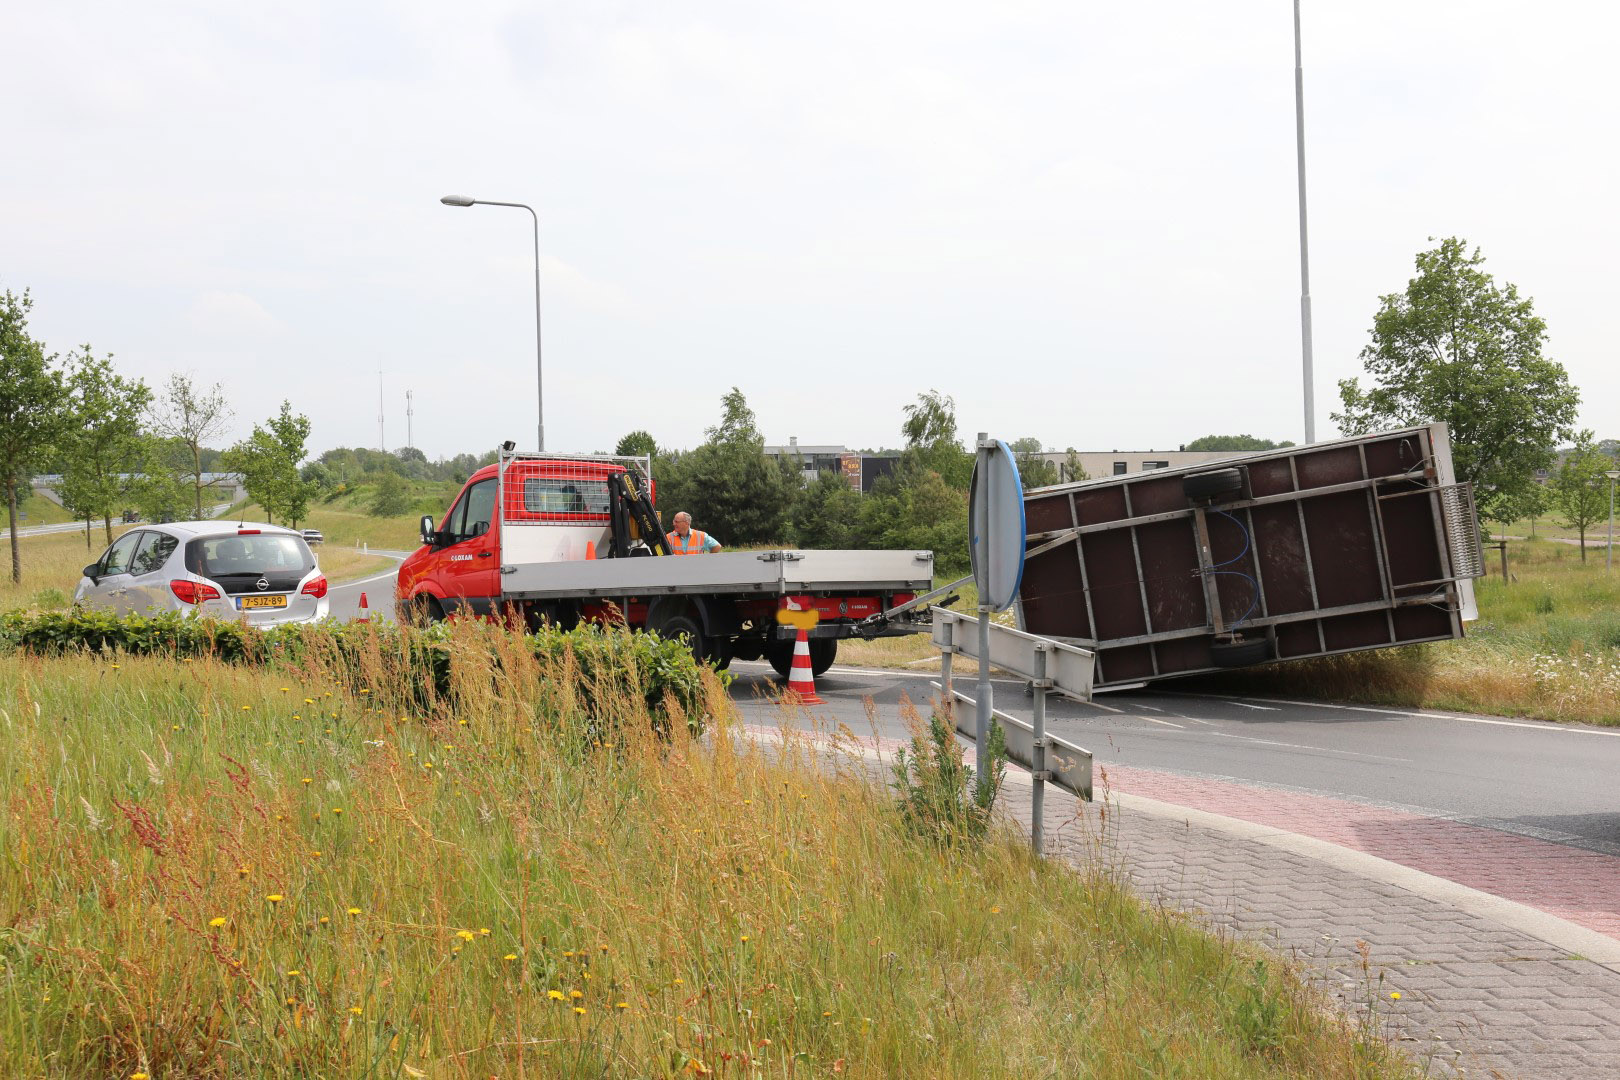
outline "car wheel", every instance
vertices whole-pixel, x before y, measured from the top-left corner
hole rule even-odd
[[[1214,665],[1223,668],[1239,668],[1264,663],[1271,659],[1271,645],[1268,639],[1263,638],[1255,640],[1227,643],[1218,642],[1211,645],[1211,660]]]
[[[1240,469],[1232,468],[1185,476],[1183,482],[1184,493],[1187,498],[1193,500],[1212,500],[1240,493],[1243,488],[1243,475]]]

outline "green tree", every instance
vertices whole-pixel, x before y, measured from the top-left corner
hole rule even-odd
[[[370,515],[380,517],[394,517],[406,513],[410,508],[409,490],[405,479],[395,472],[384,473],[379,482],[377,489],[367,509]]]
[[[133,505],[150,521],[173,521],[184,517],[190,507],[193,493],[183,479],[176,463],[185,459],[189,452],[184,446],[147,432],[141,441],[138,474],[129,492]]]
[[[841,472],[823,471],[800,490],[793,506],[792,520],[795,542],[806,549],[847,549],[861,546],[859,525],[863,499]]]
[[[28,335],[27,318],[32,306],[31,294],[27,290],[19,297],[8,289],[0,298],[0,483],[5,486],[12,561],[11,571],[13,584],[21,582],[20,546],[17,533],[18,523],[17,489],[27,478],[27,471],[49,456],[67,427],[68,393],[62,374],[54,366],[54,357],[47,357],[43,344]]]
[[[63,459],[63,480],[59,491],[66,506],[86,522],[86,544],[90,546],[90,521],[99,517],[103,522],[107,543],[112,543],[111,518],[128,504],[136,476],[146,465],[147,452],[142,431],[142,418],[153,396],[143,381],[126,379],[115,373],[109,355],[98,359],[88,343],[77,354],[70,354],[67,381],[71,422],[58,448]]]
[[[1615,460],[1597,450],[1591,431],[1587,430],[1577,434],[1574,447],[1567,453],[1552,485],[1552,501],[1555,508],[1563,517],[1565,527],[1578,530],[1582,562],[1586,560],[1585,532],[1593,525],[1608,518],[1608,486],[1607,471],[1615,467]]]
[[[903,459],[893,476],[880,479],[865,498],[860,519],[861,547],[933,550],[936,570],[948,574],[965,573],[968,566],[969,507],[966,489],[949,486],[938,473]]]
[[[1023,490],[1054,485],[1060,482],[1058,467],[1045,457],[1040,439],[1027,437],[1012,442],[1007,445],[1014,452]]]
[[[690,452],[669,456],[662,464],[659,505],[667,526],[674,513],[683,510],[692,514],[696,528],[713,533],[720,542],[729,545],[782,541],[787,531],[796,489],[784,476],[782,469],[763,453],[764,442],[743,394],[735,387],[723,397],[721,422],[706,431],[708,440]]]
[[[1239,435],[1206,435],[1186,444],[1183,449],[1189,452],[1260,451],[1291,447],[1295,444],[1289,441],[1277,442],[1244,434]]]
[[[179,474],[189,478],[193,489],[196,519],[202,519],[202,475],[206,471],[204,443],[217,439],[226,429],[232,413],[217,384],[206,390],[199,390],[188,376],[179,373],[172,375],[151,419],[151,427],[157,435],[186,450],[187,458],[173,466]]]
[[[932,390],[919,394],[917,402],[904,407],[905,418],[901,429],[906,441],[904,455],[921,468],[937,472],[947,485],[966,489],[974,467],[974,454],[964,448],[959,438],[954,399]]]
[[[1482,513],[1498,522],[1512,512],[1513,500],[1534,482],[1535,470],[1551,466],[1556,444],[1570,437],[1579,399],[1562,365],[1541,355],[1547,337],[1545,323],[1511,283],[1500,286],[1481,267],[1485,260],[1477,247],[1470,255],[1462,239],[1449,238],[1416,256],[1416,273],[1403,292],[1383,296],[1362,359],[1373,386],[1363,392],[1356,378],[1339,382],[1343,411],[1332,416],[1343,432],[1351,435],[1441,420],[1448,424],[1458,479],[1474,483]]]
[[[618,441],[614,450],[614,455],[630,457],[655,456],[660,452],[653,437],[647,431],[638,429],[627,434]]]
[[[278,414],[263,425],[255,425],[250,437],[232,447],[223,460],[230,469],[241,474],[250,497],[262,507],[272,522],[279,516],[285,524],[295,528],[307,513],[309,499],[318,488],[318,484],[304,480],[299,471],[311,426],[306,416],[292,412],[289,402],[284,401]],[[398,473],[390,471],[387,475],[398,477]]]
[[[1061,482],[1075,482],[1091,478],[1081,464],[1079,454],[1073,446],[1066,449],[1065,462],[1062,469]]]

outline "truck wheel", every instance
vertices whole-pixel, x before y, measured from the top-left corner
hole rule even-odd
[[[1232,468],[1185,476],[1183,480],[1184,493],[1189,500],[1211,500],[1239,493],[1243,487],[1243,475],[1240,469]]]
[[[677,615],[666,619],[656,631],[663,640],[682,640],[690,650],[697,661],[701,663],[705,661],[708,645],[696,620],[686,615]]]
[[[838,639],[832,638],[823,638],[809,640],[809,649],[813,676],[819,677],[827,671],[835,662],[838,649]]]
[[[714,637],[709,639],[708,646],[704,657],[716,671],[724,671],[729,665],[733,657],[733,644],[730,639],[722,637]]]
[[[425,627],[445,619],[445,611],[434,596],[423,594],[410,601],[409,618],[412,624],[419,627]]]
[[[791,670],[794,643],[793,639],[772,638],[766,646],[764,656],[780,679],[787,680]]]
[[[1257,640],[1229,643],[1218,642],[1211,645],[1211,659],[1215,666],[1225,668],[1235,668],[1251,666],[1267,662],[1271,659],[1271,651],[1269,639],[1262,638]]]

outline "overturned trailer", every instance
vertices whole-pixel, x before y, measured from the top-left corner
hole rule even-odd
[[[1179,468],[1116,476],[1032,490],[1024,497],[1028,537],[1018,609],[1022,629],[1095,650],[1097,689],[1243,666],[1462,637],[1465,623],[1477,617],[1472,580],[1484,572],[1471,486],[1455,481],[1446,425],[1433,424]]]

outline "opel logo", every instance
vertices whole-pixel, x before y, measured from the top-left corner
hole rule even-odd
[[[261,576],[255,584],[257,589],[260,591],[266,591],[269,587],[269,583],[266,577]]]

